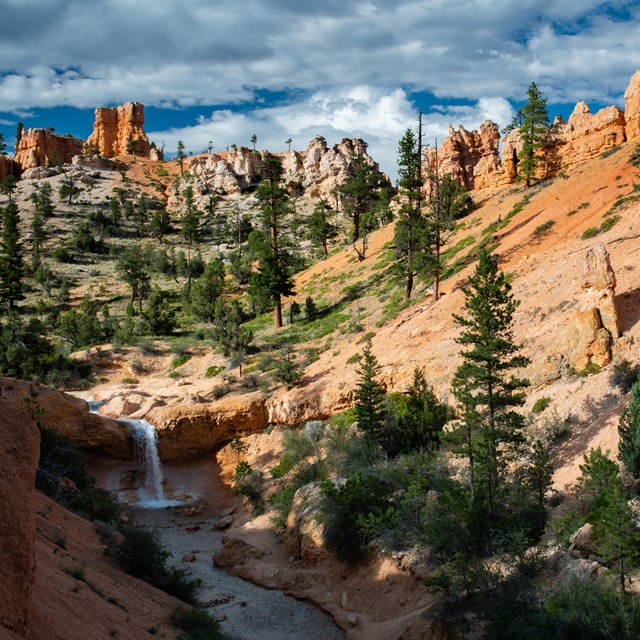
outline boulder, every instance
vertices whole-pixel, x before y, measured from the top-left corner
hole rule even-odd
[[[149,158],[152,147],[144,130],[144,105],[136,102],[131,102],[112,108],[100,107],[95,110],[95,119],[92,133],[84,144],[88,152],[102,156],[111,157],[129,154],[128,145],[133,140],[135,153]],[[156,155],[161,152],[155,149]]]
[[[28,169],[21,174],[22,180],[39,180],[44,179],[58,175],[59,171],[55,168],[42,166],[44,167],[35,167]]]
[[[243,540],[238,538],[233,538],[225,544],[221,550],[213,554],[212,559],[214,566],[221,567],[231,567],[242,564],[249,560],[262,558],[265,554],[263,551]]]
[[[96,452],[116,459],[131,459],[133,450],[131,434],[126,426],[118,422],[89,413],[89,407],[85,401],[36,383],[34,387],[38,395],[37,402],[44,412],[39,419],[41,424],[55,431],[68,439],[81,449]],[[29,392],[29,383],[8,378],[0,378],[0,398],[12,403],[17,407],[23,407]]]
[[[296,492],[288,516],[284,540],[288,553],[296,559],[301,559],[306,567],[313,566],[332,555],[324,548],[323,536],[323,530],[318,518],[321,504],[320,486],[318,481],[300,488]]]
[[[213,449],[219,444],[241,434],[245,435],[263,430],[268,425],[264,401],[261,392],[239,397],[228,397],[212,402],[184,405],[175,405],[152,408],[145,418],[156,427],[158,434],[158,451],[162,460],[184,459]]]
[[[588,556],[592,554],[597,554],[598,550],[595,538],[595,535],[593,527],[590,523],[587,523],[579,528],[570,538],[570,550],[577,549],[584,553],[584,555]]]
[[[0,397],[0,413],[2,417],[0,424],[0,547],[2,551],[2,561],[0,565],[0,626],[14,632],[20,637],[26,637],[28,633],[31,604],[31,591],[35,576],[35,547],[36,503],[35,478],[39,457],[39,436],[37,426],[21,406],[8,397]]]
[[[57,135],[50,129],[35,128],[24,131],[17,146],[15,156],[15,162],[23,173],[27,169],[38,167],[52,167],[71,162],[72,158],[82,152],[83,144],[82,140],[74,137]]]

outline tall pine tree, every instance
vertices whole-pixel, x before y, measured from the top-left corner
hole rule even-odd
[[[511,408],[523,405],[525,398],[523,390],[529,383],[510,374],[512,370],[526,366],[530,360],[517,354],[519,347],[514,340],[512,327],[513,315],[518,304],[511,293],[511,288],[504,274],[498,271],[497,259],[483,249],[474,275],[470,278],[469,285],[463,289],[465,296],[465,316],[454,315],[455,320],[463,329],[456,341],[468,349],[462,352],[463,362],[455,373],[453,388],[462,410],[462,417],[469,435],[468,446],[472,476],[472,493],[481,482],[482,492],[486,497],[489,516],[494,517],[504,476],[508,452],[522,442],[523,417]]]
[[[618,429],[620,439],[619,444],[619,451],[618,458],[635,478],[640,478],[640,381],[636,381],[633,385],[631,391],[631,398],[629,404],[623,412],[620,419]]]
[[[363,350],[358,371],[359,377],[354,394],[355,398],[355,412],[359,427],[367,438],[375,442],[380,442],[384,435],[385,423],[385,414],[384,407],[385,389],[376,379],[381,370],[377,359],[371,350],[371,341],[369,340]]]
[[[9,202],[4,209],[2,217],[2,238],[0,244],[0,302],[8,304],[10,310],[15,309],[16,302],[24,298],[22,293],[23,288],[24,264],[21,249],[21,243],[19,229],[20,216],[18,205],[14,202]]]

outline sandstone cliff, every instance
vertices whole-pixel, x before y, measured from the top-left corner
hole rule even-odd
[[[100,107],[95,110],[95,118],[93,131],[85,143],[85,149],[102,156],[111,157],[130,154],[129,143],[133,141],[133,151],[137,154],[147,157],[153,155],[156,160],[162,159],[162,154],[156,149],[154,144],[150,144],[144,129],[144,106],[136,102],[132,102],[112,108]]]
[[[11,175],[17,175],[19,172],[18,168],[15,162],[9,156],[1,155],[0,153],[0,180],[3,180],[6,176]]]
[[[625,93],[626,107],[624,112],[617,106],[605,107],[593,115],[585,102],[578,102],[567,122],[558,116],[550,128],[544,166],[540,166],[540,177],[552,177],[563,171],[599,156],[604,152],[623,144],[627,140],[640,136],[640,70],[632,78]],[[497,124],[486,120],[478,131],[467,131],[462,125],[456,130],[449,128],[449,137],[445,139],[439,149],[428,149],[425,156],[425,170],[434,171],[437,161],[440,173],[451,173],[460,184],[471,190],[514,183],[517,176],[518,157],[523,145],[517,129],[503,139],[501,155],[499,151],[500,135]]]
[[[49,129],[35,128],[24,132],[16,149],[15,160],[21,171],[40,166],[53,166],[70,162],[72,157],[82,152],[83,140],[69,136],[61,136],[54,133]]]
[[[35,524],[36,518],[35,477],[39,456],[39,437],[36,425],[22,409],[6,398],[0,397],[0,412],[2,419],[0,430],[0,547],[2,551],[2,561],[0,565],[0,627],[5,627],[20,637],[26,637],[29,631],[31,603],[31,590],[34,579],[35,565]]]
[[[85,401],[41,385],[34,385],[38,395],[37,401],[43,411],[40,421],[44,425],[70,440],[78,447],[83,450],[99,452],[107,456],[120,459],[130,459],[132,454],[132,440],[128,429],[121,423],[89,413],[88,406]],[[10,403],[17,407],[23,407],[29,391],[29,383],[8,378],[0,378],[0,400]]]

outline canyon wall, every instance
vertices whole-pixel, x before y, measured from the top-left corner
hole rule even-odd
[[[629,140],[640,138],[640,70],[632,77],[625,94],[626,104],[624,112],[616,106],[605,107],[593,115],[585,102],[578,102],[567,122],[558,116],[549,128],[548,143],[540,169],[540,178],[552,177],[585,161],[595,158]],[[432,148],[426,150],[424,163],[425,171],[434,171],[438,167],[440,174],[449,173],[461,184],[470,190],[501,186],[515,182],[517,177],[518,156],[522,148],[522,142],[517,129],[508,134],[502,141],[502,154],[499,150],[500,136],[497,124],[487,120],[480,126],[480,130],[467,131],[462,125],[456,130],[450,127],[449,135],[438,149]]]
[[[18,167],[17,166],[13,159],[6,155],[0,154],[0,180],[2,180],[9,175],[15,175],[19,173]]]

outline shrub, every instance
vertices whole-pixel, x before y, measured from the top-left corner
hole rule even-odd
[[[173,625],[186,632],[186,635],[181,635],[179,639],[208,640],[224,640],[228,637],[221,632],[217,621],[203,609],[193,609],[177,606],[170,612],[170,619]]]
[[[185,353],[185,354],[180,355],[171,361],[171,368],[175,369],[185,364],[191,359],[191,355]]]
[[[598,235],[599,231],[600,230],[596,227],[590,227],[584,231],[581,237],[583,240],[592,238]]]
[[[252,470],[241,476],[236,482],[236,490],[242,495],[248,498],[255,513],[262,513],[264,509],[264,503],[262,499],[262,492],[264,488],[264,479],[260,471]]]
[[[223,366],[218,366],[212,365],[207,368],[205,373],[205,377],[207,378],[211,378],[215,377],[221,373],[226,368]]]
[[[532,408],[532,413],[540,413],[546,409],[551,403],[551,398],[543,396],[537,399]]]
[[[637,167],[635,168],[640,168],[640,143],[636,145],[636,146],[629,159],[632,166]]]
[[[600,232],[605,232],[610,230],[620,219],[619,214],[614,216],[609,216],[605,218],[600,227]]]
[[[183,601],[191,604],[195,603],[195,590],[200,584],[199,580],[190,579],[184,570],[166,567],[166,560],[170,553],[163,549],[154,531],[131,527],[122,527],[121,532],[123,537],[120,543],[109,547],[107,552],[117,560],[125,572],[148,582],[158,588]]]
[[[547,220],[547,221],[539,225],[535,228],[534,233],[536,235],[541,235],[545,233],[551,229],[555,224],[555,220]]]
[[[640,366],[631,364],[628,360],[625,359],[614,364],[610,377],[611,385],[619,388],[624,393],[628,392],[636,381],[640,372]]]

